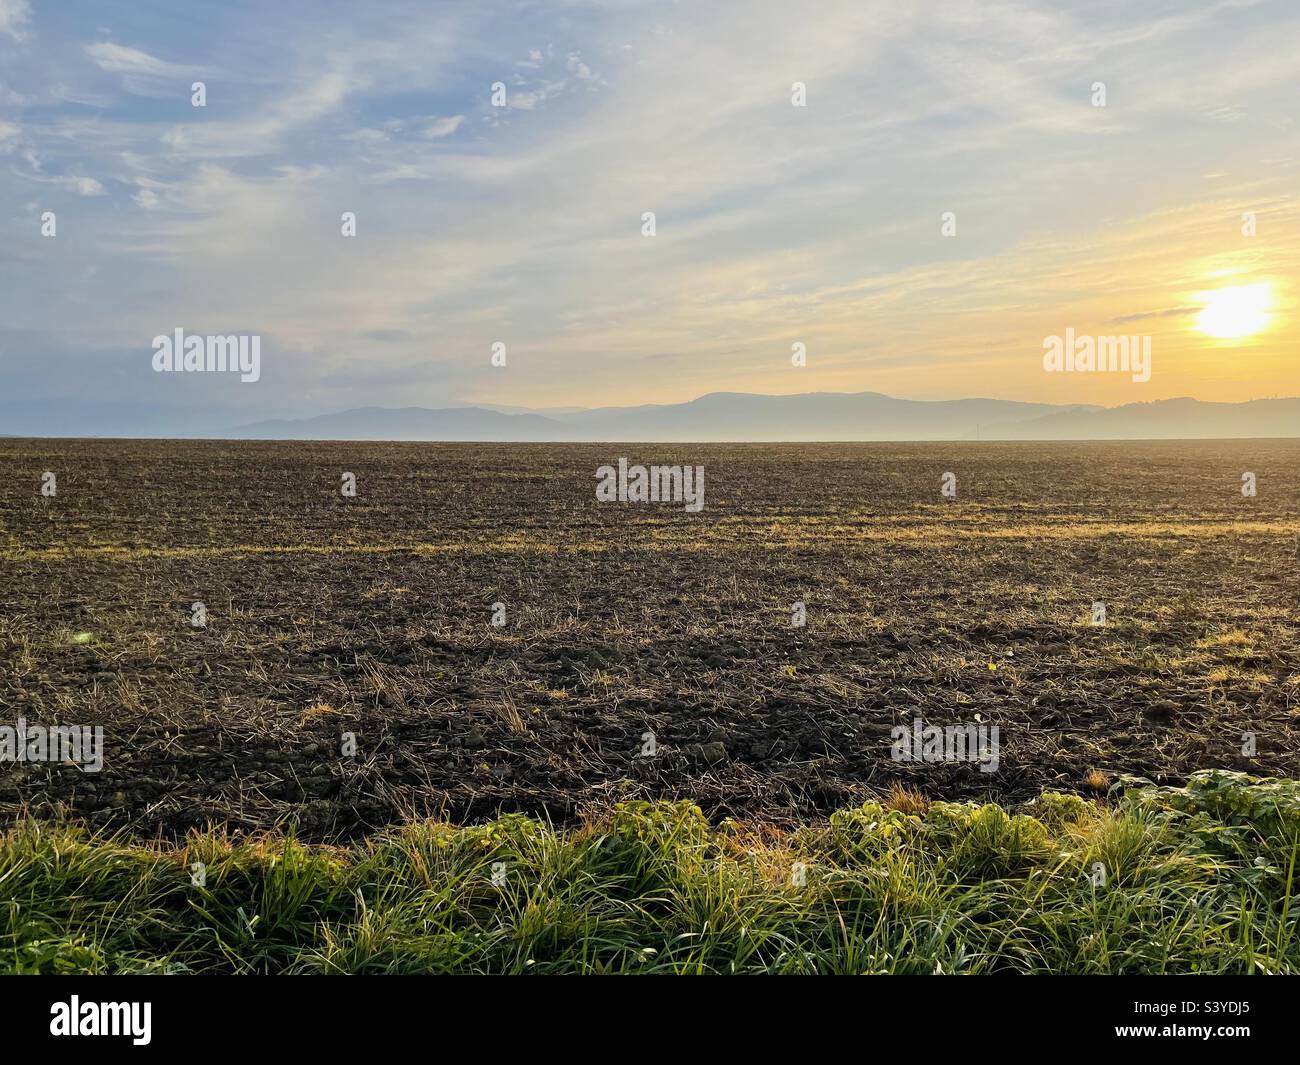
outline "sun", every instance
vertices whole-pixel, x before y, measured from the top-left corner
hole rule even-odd
[[[1203,293],[1204,306],[1197,318],[1197,328],[1208,336],[1226,339],[1246,337],[1261,331],[1269,325],[1272,302],[1271,287],[1266,282],[1219,289]]]

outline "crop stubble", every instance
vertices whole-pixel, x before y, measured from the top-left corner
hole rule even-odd
[[[785,823],[809,819],[903,782],[935,798],[1029,799],[1044,787],[1083,791],[1089,770],[1179,784],[1195,768],[1223,767],[1294,777],[1300,768],[1296,580],[1300,539],[1300,441],[1047,444],[543,445],[0,440],[0,720],[104,725],[107,751],[102,773],[45,765],[0,765],[0,815],[60,809],[96,824],[170,836],[212,822],[250,831],[292,818],[305,838],[351,837],[412,814],[470,820],[518,809],[567,823],[624,798],[691,797],[709,813]],[[596,502],[595,468],[618,459],[705,465],[705,509]],[[888,731],[894,724],[974,722],[1000,727],[1000,768],[893,762]],[[58,473],[57,498],[39,496],[41,471]],[[958,499],[940,498],[940,476],[957,473]],[[358,497],[339,496],[341,472],[357,473]],[[1256,472],[1259,496],[1241,497],[1240,475]],[[1092,602],[1107,603],[1108,625],[1088,625]],[[207,605],[208,627],[190,627],[192,602]],[[357,735],[356,757],[339,756],[341,733]],[[644,732],[655,733],[658,755],[638,758]],[[807,627],[791,627],[793,602],[807,603]],[[507,626],[491,626],[492,603],[505,603]],[[1257,734],[1255,757],[1241,754],[1243,732]]]

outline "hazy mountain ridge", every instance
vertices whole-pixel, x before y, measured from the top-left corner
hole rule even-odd
[[[779,395],[715,392],[685,403],[598,408],[562,413],[506,413],[500,408],[461,406],[442,408],[359,408],[310,418],[263,421],[230,430],[232,438],[482,441],[832,441],[1120,439],[1285,437],[1300,436],[1300,398],[1267,399],[1233,403],[1212,403],[1185,398],[1130,404],[1114,408],[1080,404],[1058,405],[980,398],[943,401],[905,400],[874,392]]]
[[[1300,436],[1300,398],[1261,399],[1238,403],[1215,403],[1182,397],[1168,400],[1138,403],[1086,411],[1065,411],[1028,419],[989,426],[986,438],[1015,440],[1088,439],[1160,439],[1290,437]]]
[[[565,428],[561,423],[534,413],[505,414],[495,410],[470,406],[433,409],[416,407],[396,408],[359,408],[303,419],[282,419],[255,423],[232,429],[228,435],[234,439],[309,439],[491,441],[549,441],[566,439]]]

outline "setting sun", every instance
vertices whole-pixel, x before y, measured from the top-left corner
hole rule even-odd
[[[1268,325],[1272,296],[1270,286],[1264,282],[1227,288],[1201,294],[1205,305],[1197,318],[1197,328],[1207,335],[1218,338],[1239,338],[1257,333]]]

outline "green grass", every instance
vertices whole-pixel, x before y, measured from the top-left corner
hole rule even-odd
[[[783,835],[727,823],[714,829],[692,804],[627,804],[599,823],[565,834],[518,815],[475,828],[413,822],[350,848],[306,847],[285,836],[233,842],[216,834],[193,835],[182,847],[147,847],[50,822],[26,821],[0,841],[0,970],[21,973],[319,973],[484,972],[1300,973],[1296,865],[1300,842],[1300,782],[1208,771],[1180,790],[1137,785],[1117,790],[1108,805],[1048,792],[1022,814],[991,805],[899,802],[897,810],[877,803],[839,812],[826,824]],[[191,884],[193,862],[206,864],[206,887]],[[1107,883],[1097,887],[1089,874],[1103,862]]]

